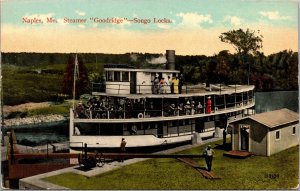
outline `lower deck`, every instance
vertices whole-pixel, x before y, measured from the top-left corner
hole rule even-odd
[[[202,133],[214,130],[215,127],[225,128],[227,126],[228,116],[224,114],[211,116],[201,117],[186,119],[179,119],[167,121],[151,121],[145,122],[141,121],[121,123],[99,123],[93,122],[89,123],[85,122],[74,122],[74,126],[72,134],[75,136],[110,136],[149,135],[153,135],[159,138],[165,137],[180,136],[182,135],[191,134],[195,132]],[[231,116],[234,117],[242,115],[242,111],[237,112],[233,112]]]
[[[77,121],[71,124],[70,131],[70,147],[79,148],[86,144],[88,148],[120,148],[120,139],[124,138],[129,141],[126,147],[134,148],[157,146],[180,143],[189,141],[193,141],[194,136],[198,135],[202,138],[214,137],[217,127],[218,129],[227,128],[228,122],[244,116],[244,110],[229,113],[210,116],[185,119],[179,119],[167,121],[142,121],[118,123],[109,123],[89,122],[91,123]]]

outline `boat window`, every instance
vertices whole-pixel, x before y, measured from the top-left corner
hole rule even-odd
[[[185,122],[186,125],[190,125],[191,123],[190,124],[190,119],[186,119]]]
[[[177,121],[172,121],[172,127],[177,127]]]
[[[114,74],[114,81],[121,81],[120,74],[120,72],[119,71],[115,71]]]
[[[107,71],[106,75],[107,73],[106,77],[106,81],[113,81],[113,71]]]
[[[129,72],[122,72],[122,81],[124,82],[128,82],[129,80]]]
[[[181,126],[185,125],[184,120],[179,120],[179,126]]]
[[[195,119],[191,119],[191,124],[195,124],[196,123]]]
[[[136,123],[135,125],[137,128],[137,130],[142,130],[141,123]]]
[[[149,129],[149,123],[145,123],[142,125],[142,129]]]
[[[155,122],[151,122],[150,125],[150,129],[156,129]]]

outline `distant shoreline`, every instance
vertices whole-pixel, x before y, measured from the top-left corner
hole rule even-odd
[[[22,128],[32,127],[51,126],[66,122],[68,119],[69,118],[62,116],[64,115],[60,115],[54,114],[56,115],[41,115],[29,117],[22,118],[18,118],[8,119],[4,120],[4,127],[2,128],[6,129],[13,128],[13,129]]]

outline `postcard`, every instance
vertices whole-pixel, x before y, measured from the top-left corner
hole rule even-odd
[[[1,0],[1,63],[0,68],[1,84],[1,187],[7,189],[43,189],[58,190],[62,189],[87,190],[187,190],[299,189],[299,142],[298,27],[298,0],[150,0],[51,0]]]

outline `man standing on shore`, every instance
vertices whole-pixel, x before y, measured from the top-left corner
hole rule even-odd
[[[212,148],[211,149],[211,145],[208,145],[206,149],[204,150],[203,154],[205,155],[205,159],[207,166],[208,171],[211,171],[212,163],[213,156],[214,152]]]

